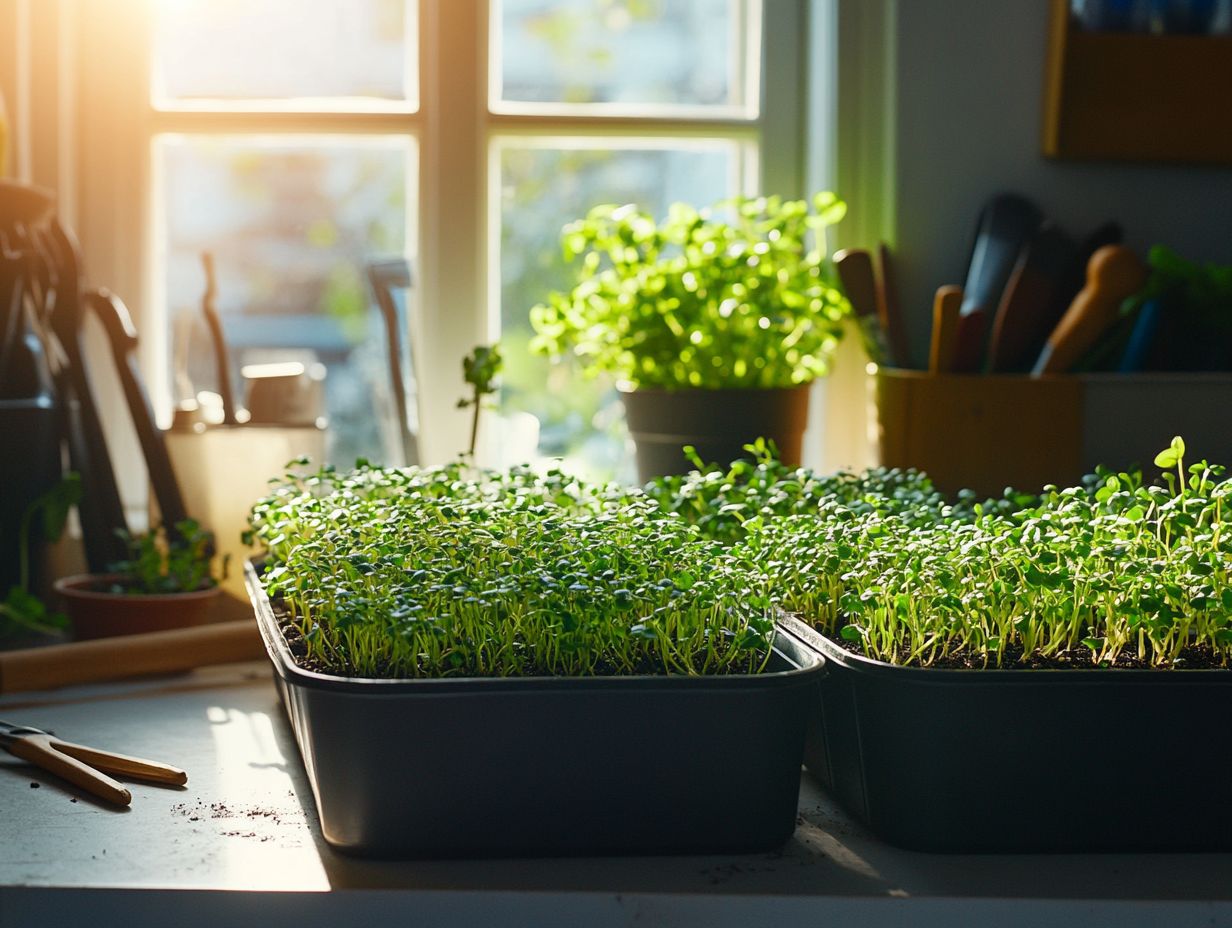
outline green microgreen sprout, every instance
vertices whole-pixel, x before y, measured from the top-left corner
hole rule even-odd
[[[504,363],[497,345],[475,347],[471,354],[463,359],[463,372],[465,382],[472,387],[472,397],[459,399],[457,403],[457,408],[473,407],[469,446],[467,455],[473,459],[477,445],[481,408],[486,397],[497,392],[499,388],[495,382]]]

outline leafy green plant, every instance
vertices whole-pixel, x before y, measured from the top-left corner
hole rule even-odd
[[[65,627],[68,619],[61,613],[51,611],[30,589],[30,547],[36,522],[41,535],[46,541],[54,543],[61,537],[71,508],[79,501],[81,494],[81,476],[74,472],[68,472],[56,485],[32,502],[24,512],[19,525],[19,582],[10,588],[0,606],[0,638],[7,638],[23,632],[49,632]]]
[[[175,523],[175,533],[167,533],[165,526],[158,526],[154,531],[136,536],[121,532],[128,548],[128,557],[110,566],[109,571],[120,576],[109,587],[109,592],[133,595],[144,595],[192,592],[217,586],[219,578],[214,577],[212,566],[214,555],[213,536],[191,519]],[[224,558],[221,576],[225,576],[227,562]]]
[[[1188,260],[1164,245],[1154,245],[1148,253],[1149,277],[1142,291],[1127,300],[1123,308],[1126,315],[1134,313],[1149,301],[1157,301],[1169,321],[1165,355],[1160,361],[1171,368],[1225,370],[1232,366],[1232,353],[1227,346],[1232,332],[1232,265],[1202,264]]]
[[[473,458],[476,450],[481,409],[485,397],[497,392],[496,378],[499,374],[503,364],[498,345],[478,346],[463,360],[464,381],[472,387],[472,397],[457,400],[457,408],[473,407],[473,412],[469,446],[467,454]]]
[[[267,549],[265,581],[297,630],[309,662],[340,674],[373,677],[521,676],[532,675],[710,674],[757,671],[765,666],[774,629],[770,596],[724,550],[678,518],[664,517],[654,503],[614,488],[586,487],[556,471],[541,478],[524,469],[502,474],[475,473],[455,464],[444,468],[389,470],[362,467],[347,475],[327,469],[309,478],[292,478],[253,509],[253,534]]]
[[[707,468],[690,448],[685,448],[696,468],[688,474],[659,477],[645,486],[644,493],[664,511],[696,525],[705,537],[732,544],[759,529],[763,521],[796,515],[817,516],[822,503],[839,503],[852,512],[886,511],[909,515],[912,522],[971,521],[977,512],[1011,512],[1037,501],[1037,497],[1008,489],[1003,499],[979,501],[973,492],[965,491],[953,501],[935,489],[926,474],[913,469],[873,468],[859,474],[846,471],[823,475],[804,468],[792,468],[782,464],[772,444],[762,439],[744,447],[749,457],[735,461],[727,469]]]
[[[1228,664],[1232,654],[1232,550],[1226,502],[1232,490],[1220,467],[1201,463],[1184,467],[1184,442],[1177,438],[1156,460],[1165,469],[1165,486],[1144,486],[1140,474],[1103,474],[1094,487],[1048,488],[1037,503],[1012,513],[975,507],[972,520],[956,519],[945,510],[887,507],[859,508],[834,495],[822,501],[817,515],[767,520],[742,543],[748,569],[762,569],[786,608],[800,613],[831,637],[846,641],[866,655],[892,663],[955,666],[1029,666],[1035,664],[1176,667]]]
[[[585,218],[566,225],[561,239],[567,261],[579,262],[575,287],[568,293],[555,292],[531,310],[535,350],[557,358],[573,353],[588,374],[610,373],[636,386],[667,388],[764,388],[802,385],[825,373],[841,332],[840,320],[851,311],[827,255],[824,231],[844,215],[846,205],[831,193],[819,193],[809,203],[778,198],[735,198],[700,212],[685,204],[675,204],[661,223],[633,206],[596,206]]]

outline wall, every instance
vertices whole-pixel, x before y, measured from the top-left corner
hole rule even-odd
[[[943,283],[962,283],[977,214],[985,198],[1004,189],[1026,194],[1073,235],[1082,235],[1103,220],[1116,217],[1126,229],[1128,244],[1140,250],[1163,241],[1192,259],[1232,262],[1232,168],[1055,162],[1040,155],[1043,72],[1047,50],[1048,3],[1038,0],[898,0],[894,10],[894,155],[895,221],[887,235],[898,253],[901,297],[909,319],[915,363],[926,360],[933,291]],[[1228,88],[1205,90],[1228,97]]]

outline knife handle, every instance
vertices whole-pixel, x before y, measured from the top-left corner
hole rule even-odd
[[[1099,249],[1093,254],[1087,268],[1086,282],[1050,336],[1032,371],[1034,375],[1060,373],[1070,370],[1117,320],[1121,302],[1141,290],[1147,279],[1147,270],[1141,261],[1130,249],[1120,245],[1110,245]]]

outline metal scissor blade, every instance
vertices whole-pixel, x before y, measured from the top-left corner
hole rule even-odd
[[[2,720],[0,720],[0,742],[7,742],[14,738],[30,735],[52,735],[52,732],[28,726],[24,726]]]

